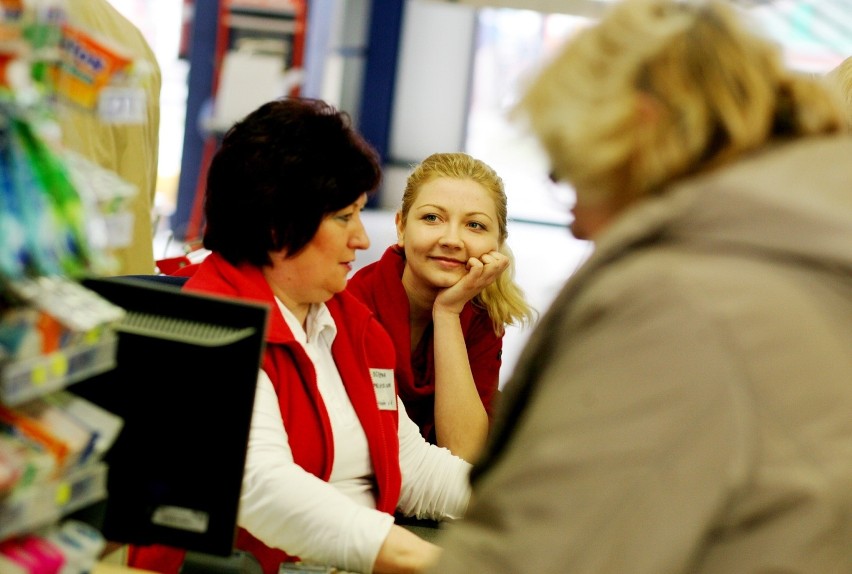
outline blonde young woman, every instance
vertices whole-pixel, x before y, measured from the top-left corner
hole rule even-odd
[[[502,180],[486,163],[463,153],[437,153],[426,158],[410,173],[396,220],[398,243],[388,248],[380,260],[358,271],[349,281],[348,289],[370,307],[396,343],[397,358],[396,376],[401,399],[426,440],[443,447],[472,462],[486,440],[498,388],[503,335],[506,325],[528,323],[534,315],[513,279],[512,255],[507,246],[507,200]]]
[[[836,574],[852,572],[852,221],[852,137],[843,133],[841,110],[820,78],[786,69],[778,45],[756,34],[726,0],[621,0],[598,23],[576,34],[525,89],[518,108],[541,142],[558,177],[573,184],[577,197],[574,232],[594,241],[595,252],[570,278],[530,337],[502,397],[498,423],[472,475],[472,503],[465,516],[440,542],[444,552],[430,573],[514,573],[747,574],[774,572]]]

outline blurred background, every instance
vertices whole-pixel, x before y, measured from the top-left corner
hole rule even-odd
[[[504,179],[509,199],[510,243],[517,260],[517,278],[533,305],[543,311],[564,281],[589,253],[590,246],[571,237],[567,228],[574,193],[568,186],[552,184],[543,152],[506,116],[526,81],[565,39],[600,16],[610,2],[601,0],[247,0],[109,0],[141,29],[157,55],[163,73],[158,184],[154,217],[156,221],[155,258],[182,254],[196,245],[202,226],[200,210],[205,166],[223,129],[264,101],[288,93],[321,97],[350,113],[363,135],[379,150],[384,166],[384,184],[365,216],[373,246],[358,258],[359,266],[375,260],[394,239],[393,216],[410,166],[436,151],[465,151],[491,164]],[[824,74],[852,52],[852,0],[731,0],[751,16],[753,24],[782,45],[788,65],[807,73]],[[510,327],[505,340],[503,379],[507,378],[528,332]]]

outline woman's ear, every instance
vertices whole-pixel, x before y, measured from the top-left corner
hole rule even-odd
[[[270,260],[274,263],[283,261],[288,259],[288,253],[286,247],[278,250],[272,250],[268,251],[269,256]]]
[[[404,227],[405,225],[402,217],[402,213],[398,211],[395,216],[395,222],[397,233],[397,245],[402,248],[404,245]]]

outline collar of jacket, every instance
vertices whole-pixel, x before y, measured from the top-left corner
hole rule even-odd
[[[192,277],[186,283],[187,289],[222,295],[264,304],[270,310],[266,336],[268,342],[274,344],[288,344],[293,342],[294,338],[279,309],[277,301],[260,268],[247,263],[233,265],[216,252],[206,257]],[[355,299],[349,295],[341,293],[336,295],[326,303],[340,329],[338,320],[345,307],[347,321],[350,329],[355,331],[364,328],[370,312],[360,305],[350,305],[348,299]]]

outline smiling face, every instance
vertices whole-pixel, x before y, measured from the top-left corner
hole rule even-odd
[[[316,233],[303,249],[289,258],[284,250],[270,254],[272,259],[272,265],[264,269],[267,280],[276,296],[298,317],[303,320],[311,304],[328,301],[332,296],[344,290],[357,250],[367,249],[370,243],[360,216],[368,198],[365,193],[354,203],[339,211],[328,214],[323,218]]]
[[[404,221],[401,214],[397,214],[398,244],[405,249],[406,267],[403,274],[403,284],[408,292],[434,292],[453,285],[467,272],[466,265],[469,258],[476,257],[497,249],[500,243],[499,223],[494,200],[490,192],[479,183],[466,179],[439,177],[428,181],[420,187]]]

